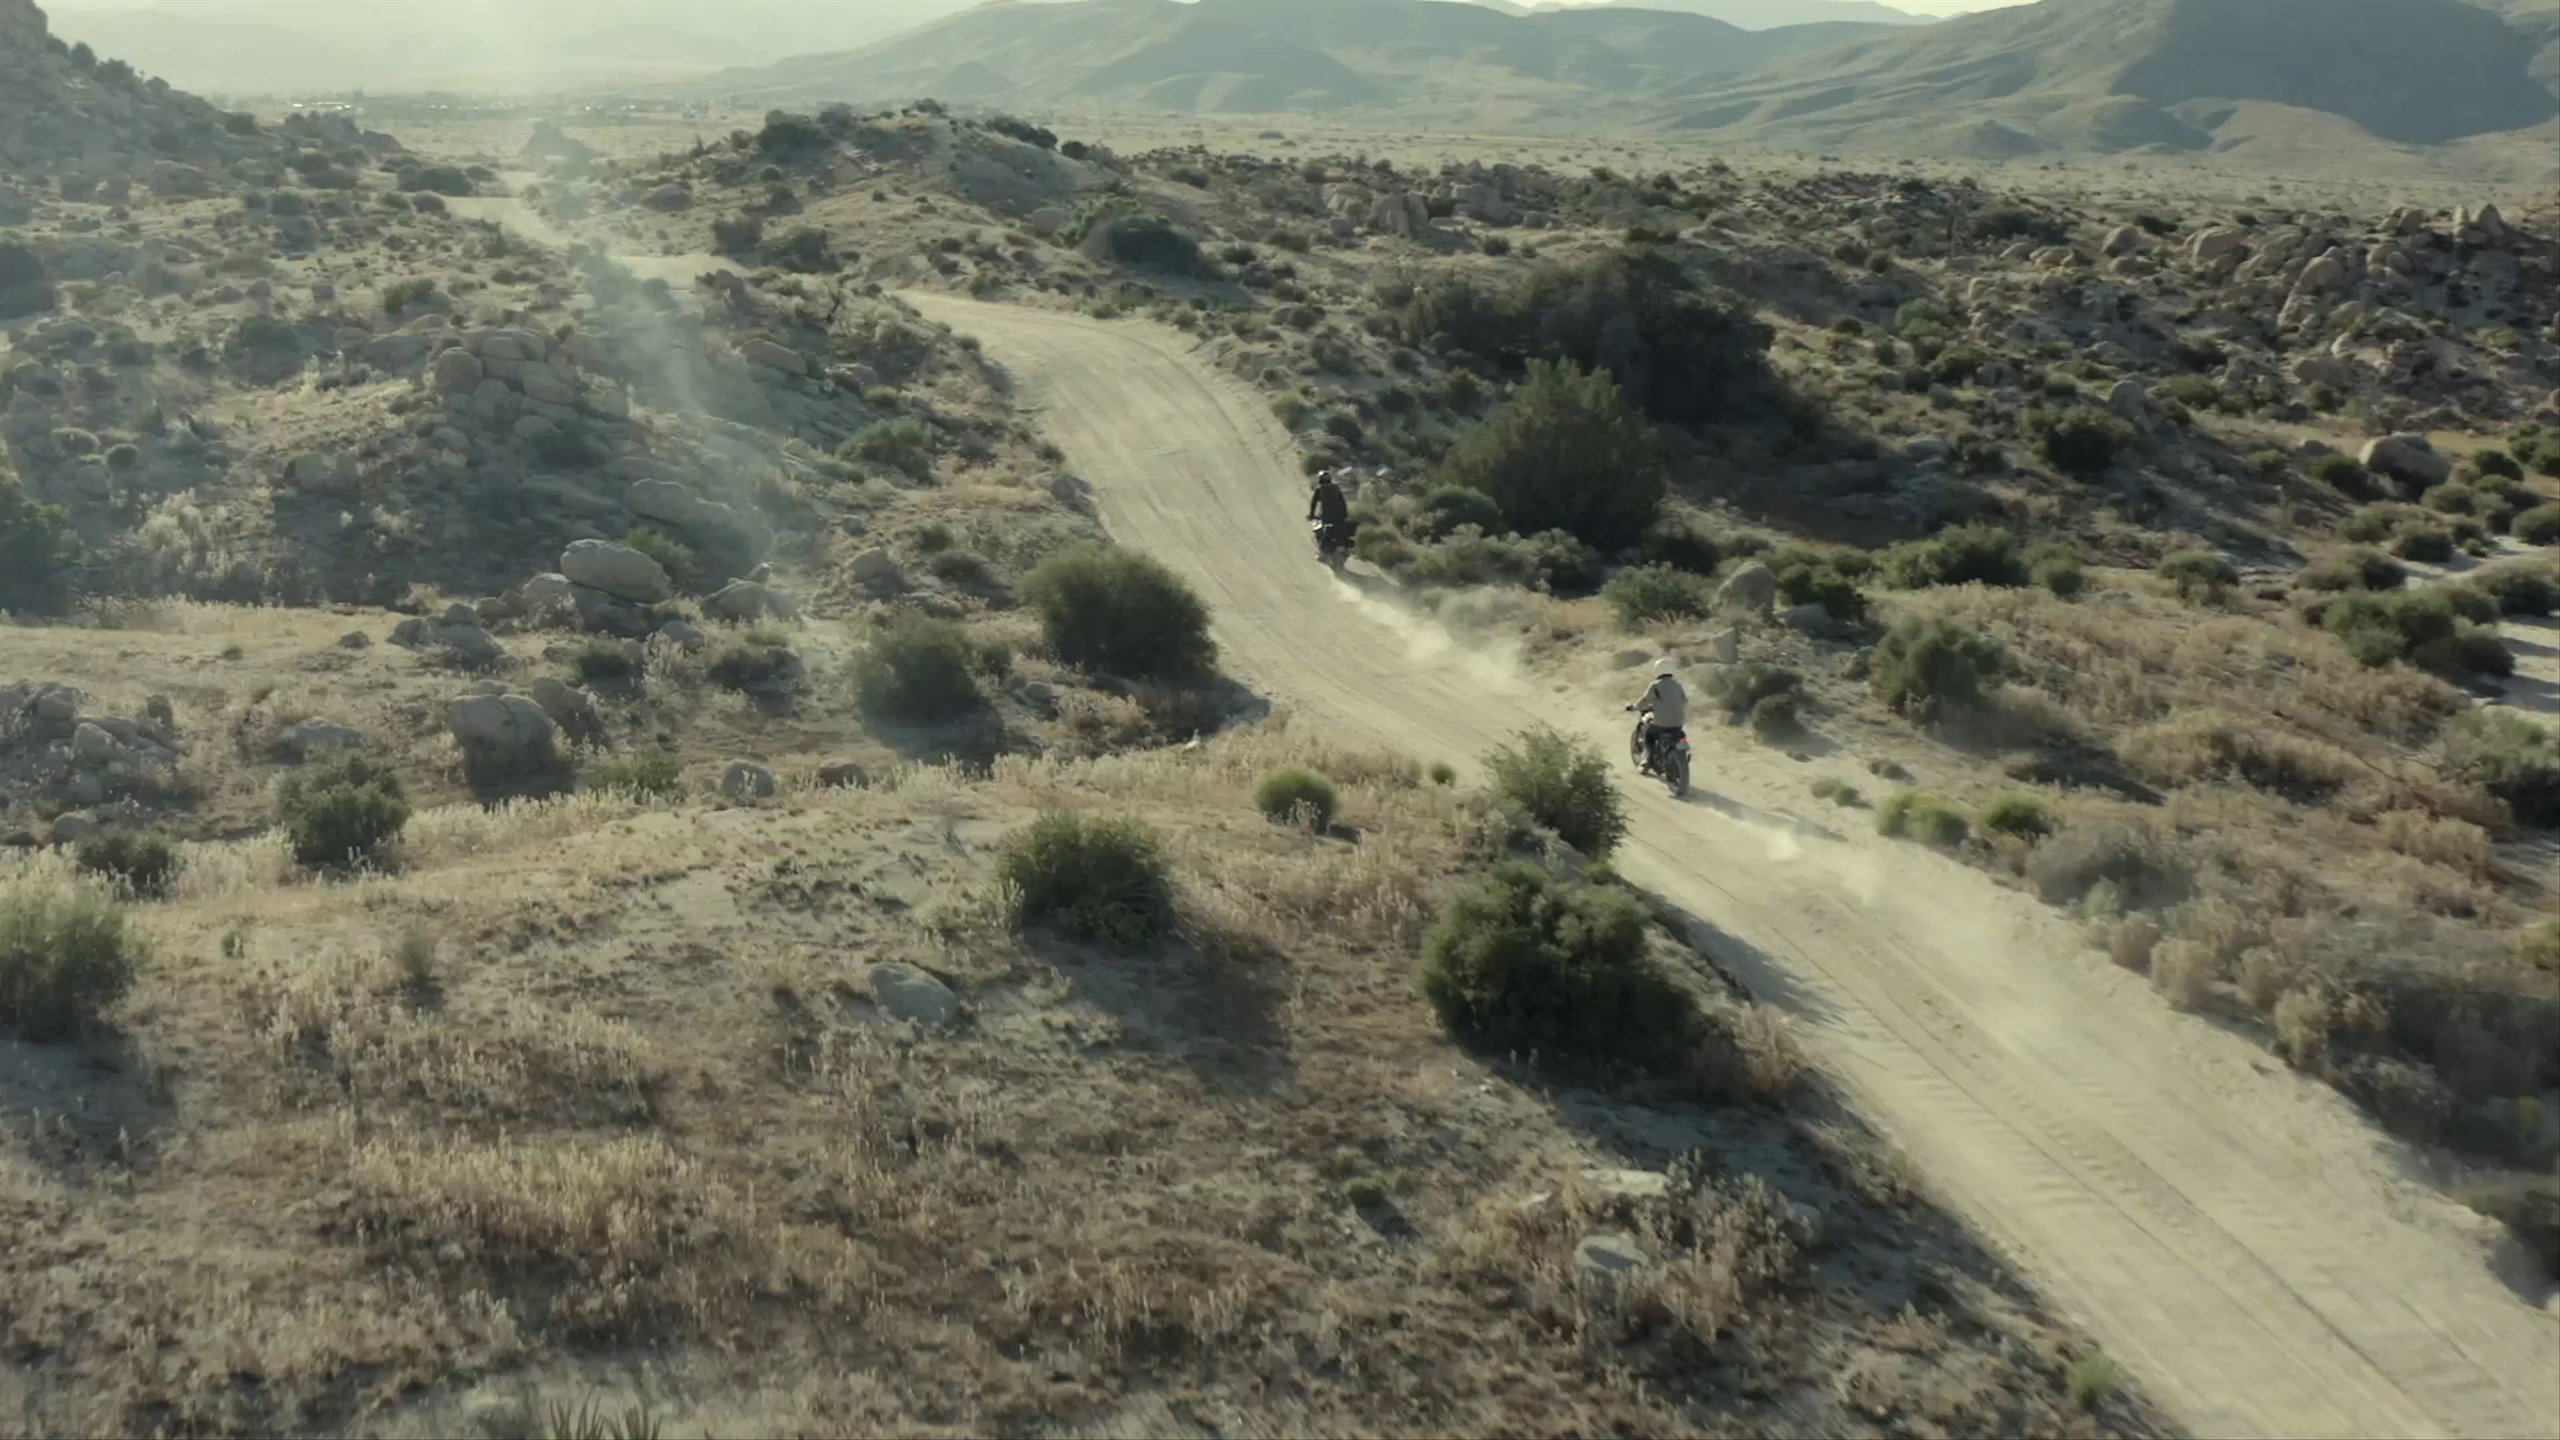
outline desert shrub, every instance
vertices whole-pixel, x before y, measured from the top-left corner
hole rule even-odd
[[[1887,798],[1878,811],[1879,833],[1940,848],[1954,848],[1962,845],[1969,835],[1971,826],[1964,815],[1939,797],[1916,790],[1903,790]]]
[[[2560,827],[2560,734],[2530,719],[2509,712],[2482,710],[2457,716],[2446,733],[2444,771],[2452,778],[2480,786],[2506,803],[2519,823],[2538,828]]]
[[[932,428],[916,418],[903,416],[871,422],[855,433],[841,448],[841,458],[890,467],[913,476],[920,476],[929,471],[934,448]]]
[[[401,781],[388,767],[361,755],[350,754],[287,775],[279,788],[277,811],[296,862],[308,869],[342,873],[387,863],[411,813]]]
[[[409,193],[426,192],[449,197],[468,197],[476,194],[476,187],[468,175],[458,168],[450,166],[429,166],[411,170],[400,178],[398,190]]]
[[[127,992],[144,958],[140,940],[128,930],[123,912],[103,897],[86,891],[22,886],[0,898],[0,1023],[13,1027],[27,1040],[41,1043],[69,1038],[93,1024]]]
[[[1486,760],[1494,793],[1531,823],[1550,831],[1587,858],[1603,859],[1614,849],[1627,830],[1627,818],[1608,763],[1598,751],[1551,728],[1539,727],[1523,733],[1513,743],[1496,749]]]
[[[2543,571],[2516,567],[2485,570],[2470,583],[2495,603],[2500,614],[2510,616],[2547,617],[2560,607],[2560,580]]]
[[[953,622],[915,614],[900,614],[873,637],[854,667],[855,685],[864,709],[873,714],[900,721],[929,722],[948,720],[977,709],[983,701],[972,666],[977,654],[965,629]]]
[[[1748,719],[1761,704],[1775,697],[1798,697],[1804,688],[1803,674],[1787,667],[1756,662],[1745,662],[1730,666],[1718,666],[1706,672],[1701,683],[1704,699],[1722,710],[1729,721],[1740,722]]]
[[[826,230],[813,226],[800,226],[766,242],[763,253],[768,262],[781,268],[800,274],[832,274],[843,270],[847,260],[834,249],[833,239]]]
[[[1621,571],[1604,585],[1601,593],[1623,626],[1633,629],[1662,620],[1690,618],[1707,614],[1712,600],[1705,579],[1667,565],[1642,565]]]
[[[2028,433],[2047,462],[2063,473],[2086,477],[2104,473],[2133,441],[2133,430],[2116,416],[2090,407],[2078,406],[2059,410],[2039,408],[2030,411],[2027,422]]]
[[[1428,523],[1429,534],[1434,537],[1443,536],[1465,525],[1474,525],[1487,534],[1501,533],[1505,525],[1502,512],[1491,496],[1481,490],[1461,485],[1443,485],[1431,490],[1421,501],[1422,516]]]
[[[1048,926],[1067,939],[1136,950],[1166,932],[1173,918],[1172,882],[1161,843],[1153,832],[1134,819],[1051,812],[1004,840],[998,862],[999,877],[1012,894],[1018,923]]]
[[[1930,539],[1906,542],[1886,550],[1878,566],[1878,575],[1886,587],[1903,590],[1974,583],[1998,587],[2022,587],[2032,578],[2014,532],[1986,522],[1946,529]]]
[[[1652,964],[1646,952],[1646,913],[1624,889],[1563,880],[1532,864],[1510,861],[1456,894],[1424,941],[1421,969],[1422,992],[1450,1029],[1477,1043],[1513,1051],[1605,1062],[1652,1050],[1693,1008]]]
[[[1763,558],[1778,580],[1778,594],[1788,605],[1819,605],[1836,621],[1852,625],[1867,618],[1868,602],[1857,582],[1863,572],[1864,557],[1849,551],[1835,554],[1804,547],[1785,547]]]
[[[630,528],[623,537],[623,543],[656,562],[679,587],[691,588],[699,578],[698,558],[693,548],[684,541],[661,529],[646,525]]]
[[[2468,485],[2458,482],[2448,482],[2428,488],[2420,497],[2420,504],[2428,510],[2443,514],[2468,516],[2480,514],[2484,508],[2481,493]]]
[[[641,661],[625,645],[610,640],[592,639],[581,645],[573,660],[573,667],[582,681],[591,684],[626,681],[641,673]]]
[[[1749,713],[1749,722],[1756,737],[1764,742],[1779,743],[1803,735],[1799,695],[1790,692],[1765,696],[1754,703]]]
[[[395,319],[401,318],[408,311],[432,306],[441,299],[436,282],[429,277],[413,277],[389,285],[382,292],[381,303],[386,316]]]
[[[2438,591],[2459,619],[2475,624],[2491,624],[2503,613],[2497,599],[2475,585],[2457,584],[2443,587]]]
[[[80,872],[104,878],[130,896],[149,899],[165,897],[182,863],[176,847],[165,838],[153,834],[117,831],[88,836],[75,849],[75,865]]]
[[[1455,766],[1445,761],[1435,761],[1428,767],[1427,776],[1432,784],[1445,787],[1454,784],[1459,775]]]
[[[2483,476],[2495,476],[2519,482],[2525,478],[2525,470],[2518,460],[2504,450],[2492,448],[2476,452],[2469,460],[2473,473]]]
[[[2466,674],[2511,674],[2514,658],[2494,633],[2464,625],[2449,591],[2438,589],[2376,594],[2349,594],[2324,603],[2320,622],[2363,664],[2379,667],[2403,660],[2438,674],[2457,678]]]
[[[2361,463],[2349,456],[2332,454],[2321,458],[2315,465],[2312,472],[2315,479],[2344,495],[2360,498],[2372,493],[2375,486],[2374,477]]]
[[[1418,347],[1464,352],[1515,369],[1542,360],[1608,373],[1629,400],[1654,419],[1669,423],[1708,422],[1733,415],[1764,387],[1771,330],[1742,310],[1702,292],[1673,256],[1652,247],[1634,246],[1578,263],[1546,265],[1511,283],[1495,286],[1452,273],[1417,286],[1392,317],[1399,338]]]
[[[2083,904],[2104,897],[2109,903],[2094,909],[2141,910],[2173,903],[2187,894],[2191,880],[2153,829],[2136,821],[2098,821],[2064,824],[2039,844],[2027,863],[2027,878],[2045,902],[2058,905]]]
[[[57,294],[42,259],[32,247],[15,238],[0,238],[0,321],[51,310],[57,302]]]
[[[2399,562],[2377,550],[2359,547],[2330,556],[2306,568],[2299,579],[2303,586],[2314,591],[2335,592],[2356,590],[2391,591],[2399,589],[2407,580],[2409,572]]]
[[[2051,834],[2054,827],[2049,808],[2041,798],[2030,794],[2011,793],[1995,797],[1983,810],[1979,823],[1985,831],[2030,840],[2040,840]]]
[[[1088,216],[1080,224],[1081,233],[1070,235],[1087,259],[1174,274],[1196,274],[1209,267],[1197,240],[1162,215],[1113,209]]]
[[[673,800],[683,795],[682,768],[677,755],[661,751],[605,759],[586,766],[578,778],[581,791],[623,794],[640,801]]]
[[[2060,598],[2069,599],[2080,595],[2087,587],[2087,574],[2076,548],[2058,542],[2045,542],[2028,548],[2023,557],[2032,584]]]
[[[1040,616],[1051,652],[1070,664],[1125,676],[1177,678],[1204,673],[1215,663],[1216,648],[1208,633],[1208,609],[1188,584],[1152,557],[1097,545],[1081,545],[1053,553],[1032,570],[1021,586],[1022,599]]]
[[[1606,551],[1636,542],[1657,516],[1665,489],[1663,459],[1650,425],[1632,409],[1608,374],[1534,361],[1528,378],[1501,407],[1458,439],[1442,464],[1442,481],[1487,495],[1515,530],[1528,534],[1559,529]]]
[[[1337,810],[1338,798],[1334,784],[1321,774],[1298,766],[1268,772],[1258,783],[1254,796],[1255,807],[1267,818],[1276,823],[1298,824],[1320,831],[1329,829]]]
[[[2389,540],[2413,514],[2408,507],[2397,503],[2382,503],[2362,506],[2340,523],[2340,537],[2356,544],[2378,544]]]
[[[2560,544],[2560,503],[2549,503],[2528,509],[2517,515],[2511,523],[2510,532],[2516,539],[2530,545],[2541,546]]]
[[[58,613],[70,604],[72,578],[86,553],[63,507],[41,503],[24,486],[0,474],[0,610],[40,614]]]
[[[1010,115],[999,114],[986,120],[986,127],[990,130],[1044,150],[1056,150],[1059,142],[1055,133],[1049,129]]]
[[[2451,531],[2437,525],[2421,522],[2404,522],[2390,544],[2392,553],[2401,559],[2423,563],[2442,563],[2452,559],[2456,549],[2455,539]]]
[[[2505,1224],[2511,1234],[2553,1279],[2560,1279],[2560,1177],[2542,1176],[2511,1179],[2473,1188],[2464,1197],[2473,1208]]]
[[[831,141],[827,131],[809,117],[776,110],[768,113],[755,139],[756,149],[769,155],[787,155],[826,148]]]
[[[1871,687],[1877,698],[1895,710],[1922,721],[1978,708],[2007,664],[2002,647],[1989,635],[1961,622],[1939,618],[1911,618],[1895,623],[1878,646],[1872,660]]]
[[[2218,603],[2238,581],[2238,572],[2231,562],[2217,551],[2193,550],[2168,556],[2159,566],[2158,574],[2173,585],[2180,598],[2195,602]]]
[[[751,255],[764,239],[765,222],[762,216],[747,213],[713,221],[712,230],[715,246],[720,253],[731,255]]]
[[[2186,374],[2171,377],[2160,384],[2159,393],[2178,404],[2197,410],[2209,409],[2218,405],[2222,397],[2220,387],[2208,377],[2196,374]]]

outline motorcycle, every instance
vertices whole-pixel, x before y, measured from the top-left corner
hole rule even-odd
[[[1333,526],[1320,519],[1309,522],[1319,559],[1332,570],[1341,572],[1353,554],[1353,526],[1349,521]]]
[[[1651,712],[1631,706],[1624,708],[1638,717],[1630,742],[1631,758],[1640,774],[1662,780],[1674,798],[1684,798],[1690,789],[1691,751],[1685,728],[1654,735],[1648,746]]]

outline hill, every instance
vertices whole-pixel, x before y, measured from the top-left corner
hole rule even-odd
[[[1748,30],[1767,30],[1811,24],[1844,23],[1919,26],[1934,23],[1933,19],[1870,0],[1610,0],[1604,8],[1674,12],[1710,18]]]
[[[2044,0],[2035,5],[1965,17],[1937,26],[1864,38],[1745,79],[1705,87],[1664,114],[1669,127],[1827,146],[1866,143],[1998,156],[2053,151],[2218,151],[2307,126],[2341,142],[2363,137],[2401,145],[2433,145],[2551,124],[2560,108],[2532,71],[2533,51],[2499,15],[2461,0],[2377,0],[2351,5],[2299,0]]]
[[[1631,9],[1567,9],[1524,14],[1442,0],[1093,0],[1066,5],[1014,0],[973,9],[860,50],[795,58],[771,66],[727,71],[680,91],[757,103],[897,101],[947,93],[936,87],[956,72],[977,78],[976,97],[1029,106],[1066,103],[1151,109],[1303,111],[1381,105],[1476,108],[1507,103],[1548,106],[1585,120],[1624,109],[1644,95],[1674,95],[1713,78],[1735,76],[1860,36],[1865,27],[1820,24],[1758,33],[1698,15]]]

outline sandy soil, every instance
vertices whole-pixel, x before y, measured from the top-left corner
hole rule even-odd
[[[2199,1434],[2548,1435],[2560,1432],[2560,1321],[2511,1290],[2480,1259],[2491,1228],[2423,1183],[2409,1160],[2327,1089],[2283,1071],[2247,1040],[2130,994],[2142,981],[2103,964],[2060,917],[1946,860],[1869,837],[1837,835],[1787,813],[1811,772],[1778,754],[1735,749],[1699,731],[1699,792],[1682,804],[1649,787],[1630,787],[1635,828],[1620,869],[1698,917],[1706,939],[1768,999],[1790,1007],[1829,1077],[1914,1157],[1951,1202]],[[920,310],[982,340],[1099,496],[1116,537],[1159,555],[1198,585],[1213,607],[1229,670],[1347,740],[1388,743],[1461,765],[1542,719],[1614,748],[1622,741],[1615,698],[1536,681],[1408,616],[1374,578],[1337,582],[1314,562],[1295,507],[1300,485],[1288,438],[1258,401],[1196,360],[1178,333],[912,294]]]

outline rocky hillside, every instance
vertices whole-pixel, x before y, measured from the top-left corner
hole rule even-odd
[[[2051,151],[2227,150],[2272,123],[2269,110],[2342,120],[2369,138],[2402,145],[2428,145],[2549,125],[2560,116],[2560,104],[2532,72],[2534,52],[2498,14],[2462,0],[2371,0],[2342,6],[2323,0],[2044,0],[1866,40],[1688,96],[1664,116],[1677,129],[1822,145],[1889,142],[1910,149],[1995,157]]]

